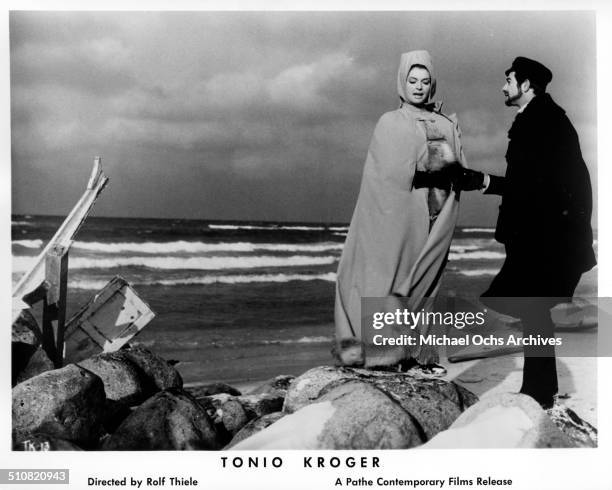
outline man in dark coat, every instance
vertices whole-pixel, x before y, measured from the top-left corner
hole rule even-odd
[[[539,62],[518,56],[506,73],[506,83],[503,88],[506,105],[520,107],[508,134],[509,143],[506,155],[507,170],[504,178],[462,168],[457,185],[464,190],[483,189],[485,193],[502,195],[495,237],[506,249],[506,260],[483,297],[483,303],[498,311],[520,317],[523,325],[523,336],[552,338],[555,332],[549,309],[563,297],[571,297],[583,273],[596,264],[592,244],[593,238],[591,226],[592,196],[589,174],[582,157],[577,133],[562,108],[557,105],[545,90],[552,77],[551,71]],[[525,359],[521,392],[531,396],[545,407],[550,407],[558,390],[554,344],[543,347],[524,346]],[[509,297],[521,298],[513,301],[495,299]]]

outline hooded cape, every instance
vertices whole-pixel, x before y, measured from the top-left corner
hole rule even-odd
[[[366,342],[366,366],[394,364],[404,359],[413,358],[424,364],[437,361],[436,348],[390,347],[379,348],[372,345],[361,330],[361,297],[387,297],[387,301],[394,303],[398,297],[407,297],[409,311],[429,310],[439,289],[439,279],[446,261],[458,213],[458,198],[452,189],[434,223],[430,224],[427,201],[428,189],[412,189],[412,182],[417,164],[428,158],[427,141],[424,121],[436,126],[454,150],[459,160],[464,162],[458,126],[451,118],[430,110],[417,108],[405,102],[405,82],[410,68],[416,64],[425,66],[433,77],[430,98],[435,90],[433,68],[428,53],[423,50],[402,54],[398,77],[398,91],[402,104],[399,109],[384,114],[377,123],[369,148],[364,168],[361,187],[338,269],[336,288],[335,315],[336,340],[356,338]],[[427,334],[427,328],[419,325],[417,332]],[[404,326],[398,334],[409,333]],[[380,330],[381,334],[389,334],[388,330]]]

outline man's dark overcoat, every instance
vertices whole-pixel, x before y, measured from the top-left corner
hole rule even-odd
[[[556,303],[572,296],[582,273],[595,266],[595,258],[592,246],[592,231],[590,223],[592,208],[591,184],[587,168],[582,158],[577,133],[565,113],[547,93],[532,99],[522,112],[517,115],[508,135],[510,140],[506,155],[507,167],[506,177],[492,177],[486,193],[501,194],[502,198],[495,237],[506,247],[506,259],[501,269],[482,298],[484,304],[500,312],[521,318],[523,326],[523,336],[555,336],[549,309]],[[526,347],[524,353],[523,381],[520,392],[529,395],[546,407],[552,406],[558,387],[554,346]],[[504,297],[520,297],[516,300],[498,299]]]
[[[495,238],[506,246],[507,258],[504,266],[484,296],[564,296],[573,294],[573,290],[568,293],[564,279],[576,277],[595,266],[595,257],[592,247],[593,236],[591,227],[592,195],[589,173],[582,157],[577,133],[563,110],[545,93],[532,99],[523,112],[518,114],[508,133],[509,143],[506,155],[507,169],[505,178],[492,176],[486,193],[502,195]]]

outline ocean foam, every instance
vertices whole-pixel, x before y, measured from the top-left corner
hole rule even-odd
[[[479,250],[477,249],[482,248],[475,244],[461,245],[457,245],[453,244],[450,248],[450,251],[456,253],[462,253],[466,251]]]
[[[144,281],[129,281],[133,285],[159,285],[163,286],[188,285],[228,284],[269,283],[284,283],[294,281],[311,281],[318,280],[332,282],[336,281],[336,274],[332,272],[323,274],[280,274],[246,275],[207,276],[172,279],[163,279]],[[94,290],[98,290],[105,286],[108,281],[102,280],[79,280],[70,282],[69,287],[77,289]]]
[[[16,240],[12,241],[12,245],[17,245],[26,248],[32,248],[37,249],[42,247],[43,243],[44,242],[40,239],[35,239],[31,240]]]
[[[219,225],[209,224],[208,227],[209,229],[232,230],[265,230],[276,229],[276,226],[266,226],[244,225]]]
[[[343,244],[332,242],[323,242],[308,244],[272,243],[230,242],[209,243],[184,241],[164,242],[117,242],[113,243],[91,242],[82,242],[78,241],[74,243],[73,248],[106,253],[122,253],[131,252],[157,254],[183,253],[230,252],[252,252],[260,250],[279,252],[324,252],[342,249]]]
[[[327,265],[332,264],[338,259],[334,256],[308,256],[296,255],[283,257],[265,256],[247,256],[221,257],[217,256],[205,257],[146,257],[142,256],[110,258],[87,258],[79,257],[70,259],[69,264],[70,269],[108,269],[131,266],[138,267],[145,267],[153,269],[176,270],[186,269],[201,270],[248,269],[266,267],[281,267]],[[13,257],[13,272],[25,272],[33,265],[35,257],[19,257]]]
[[[467,233],[493,233],[495,232],[495,228],[464,228],[460,231]]]
[[[310,252],[315,253],[342,250],[344,244],[335,242],[321,242],[308,244],[276,243],[228,242],[211,243],[184,241],[162,242],[113,242],[109,243],[76,241],[71,248],[76,249],[111,254],[126,253],[130,252],[152,254],[193,253],[222,252],[251,252],[260,251],[285,252]],[[32,240],[13,240],[12,245],[38,249],[43,246],[43,242],[40,238]]]
[[[499,269],[474,269],[476,270],[472,270],[454,271],[461,275],[471,277],[488,275],[486,276],[492,275],[496,275],[499,271]]]
[[[491,251],[481,250],[476,251],[472,251],[461,253],[455,253],[451,252],[449,255],[449,260],[491,260],[504,259],[506,255],[502,252]]]
[[[208,227],[209,229],[232,230],[280,230],[303,231],[318,231],[325,230],[325,226],[306,226],[274,225],[263,226],[261,225],[221,225],[209,224]]]
[[[278,340],[266,340],[261,343],[268,344],[291,344],[314,343],[323,343],[330,342],[334,339],[332,337],[322,336],[306,336],[298,339]]]
[[[304,231],[320,231],[325,230],[325,227],[321,226],[310,227],[308,226],[281,226],[277,228],[283,230]]]

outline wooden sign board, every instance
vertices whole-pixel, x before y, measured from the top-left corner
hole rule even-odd
[[[122,347],[154,318],[155,314],[145,302],[138,296],[133,288],[122,278],[118,276],[110,281],[105,287],[68,322],[65,331],[65,363],[76,362],[103,352],[113,352]]]

